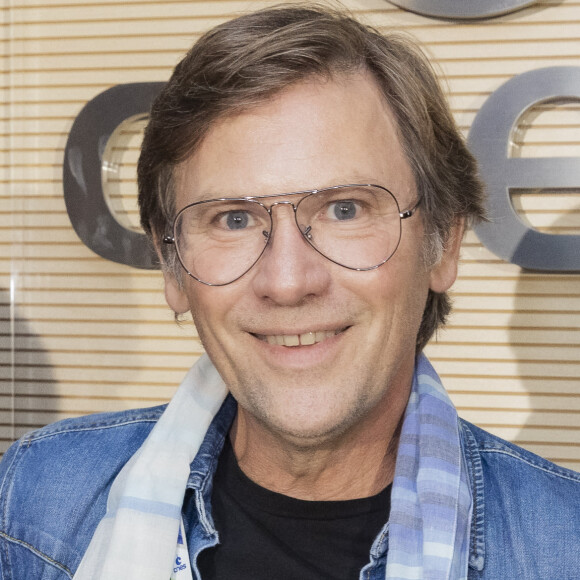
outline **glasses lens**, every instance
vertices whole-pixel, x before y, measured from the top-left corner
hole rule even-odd
[[[244,200],[214,200],[187,207],[178,214],[175,224],[175,237],[177,250],[180,261],[189,274],[203,283],[214,285],[223,285],[232,282],[247,272],[260,257],[266,245],[271,228],[271,221],[268,212],[260,203]]]
[[[332,261],[348,268],[360,270],[371,269],[384,263],[393,255],[400,241],[401,227],[398,203],[388,190],[373,186],[347,186],[323,190],[303,198],[298,205],[296,216],[298,226],[310,244],[319,252]]]

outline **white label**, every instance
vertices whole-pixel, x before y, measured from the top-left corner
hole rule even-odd
[[[189,559],[189,555],[188,551],[186,538],[183,525],[183,521],[181,521],[178,535],[178,539],[176,549],[176,553],[172,573],[169,580],[193,580],[191,566]]]

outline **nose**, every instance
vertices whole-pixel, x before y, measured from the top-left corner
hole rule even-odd
[[[333,265],[314,250],[304,239],[295,222],[293,206],[290,202],[278,202],[271,207],[273,226],[268,245],[260,260],[256,265],[252,282],[255,293],[261,298],[266,298],[279,305],[287,306],[298,305],[310,297],[322,295],[326,290],[330,282],[329,268]]]

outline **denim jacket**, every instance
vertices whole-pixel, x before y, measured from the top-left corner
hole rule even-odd
[[[164,407],[95,415],[62,421],[28,434],[10,448],[0,465],[0,580],[63,580],[72,578],[95,529],[105,511],[109,487],[121,468],[139,447],[163,412]],[[469,579],[474,580],[576,580],[580,578],[580,474],[559,467],[460,419],[463,452],[468,469],[474,504],[469,559]],[[211,518],[212,479],[223,443],[236,411],[236,403],[229,397],[214,420],[192,465],[183,506],[183,513],[191,561],[205,548],[220,541]],[[388,521],[370,549],[369,563],[361,570],[360,579],[370,580],[384,579],[388,539]]]

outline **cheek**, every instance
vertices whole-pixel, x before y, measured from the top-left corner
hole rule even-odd
[[[190,299],[191,307],[191,315],[199,336],[204,344],[218,324],[218,321],[220,317],[219,312],[216,312],[216,306],[211,301],[205,301],[198,298]]]
[[[239,297],[232,287],[210,287],[200,285],[188,294],[191,314],[199,336],[205,348],[212,357],[217,351],[222,350],[222,346],[228,342],[228,335],[233,332],[234,326],[232,321],[234,309],[239,302]]]
[[[373,312],[374,318],[372,322],[379,332],[388,335],[386,341],[390,338],[399,340],[410,337],[414,342],[421,321],[427,298],[429,286],[429,274],[425,269],[421,261],[410,257],[405,257],[402,253],[401,260],[394,262],[388,262],[377,271],[378,278],[374,284],[368,284],[367,288],[375,287],[376,291],[371,295],[373,302]],[[390,336],[393,332],[400,336]]]

